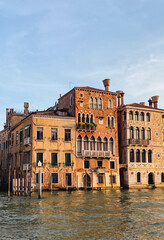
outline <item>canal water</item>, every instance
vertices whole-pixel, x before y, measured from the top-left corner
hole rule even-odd
[[[9,201],[5,193],[0,193],[0,239],[64,239],[68,240],[77,239],[153,239],[164,239],[164,189],[148,189],[146,190],[128,190],[94,191],[55,192],[43,192],[43,198],[39,200],[36,193],[31,197],[21,197],[13,196]]]

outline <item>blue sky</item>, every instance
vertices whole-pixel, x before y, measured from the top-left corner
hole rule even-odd
[[[159,107],[164,108],[164,95],[163,97],[164,86],[164,0],[158,0],[56,0],[0,0],[0,85],[1,89],[0,100],[0,125],[2,129],[5,118],[5,108],[13,108],[18,111],[23,111],[23,104],[26,100],[30,105],[30,110],[43,110],[53,105],[61,93],[62,95],[75,86],[87,86],[103,88],[102,81],[105,78],[111,78],[110,91],[123,90],[125,93],[125,103],[147,101],[152,95],[160,95]]]

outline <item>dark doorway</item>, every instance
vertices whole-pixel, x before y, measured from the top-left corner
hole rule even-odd
[[[120,171],[120,187],[124,187],[123,188],[127,187],[127,185],[125,179],[126,171],[128,171],[124,168],[120,168],[119,173]]]
[[[154,174],[153,173],[149,173],[148,176],[148,184],[154,184]]]
[[[72,178],[71,173],[66,173],[66,186],[72,186]]]
[[[91,187],[91,179],[89,175],[87,174],[85,174],[84,179],[84,187],[86,188]]]

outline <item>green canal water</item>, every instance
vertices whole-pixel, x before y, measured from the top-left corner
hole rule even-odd
[[[0,239],[64,239],[68,240],[77,239],[157,239],[164,239],[164,189],[153,189],[151,190],[129,190],[97,191],[51,192],[43,192],[43,198],[39,200],[36,193],[31,197],[21,197],[13,196],[9,201],[5,193],[0,193]]]

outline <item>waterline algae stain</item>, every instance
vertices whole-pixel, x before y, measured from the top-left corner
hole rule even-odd
[[[154,239],[164,239],[164,189],[156,189],[148,190],[131,190],[97,191],[85,191],[63,192],[43,192],[42,200],[37,198],[37,193],[30,197],[20,196],[22,197],[13,196],[8,202],[7,194],[0,193],[0,239],[71,239]]]

